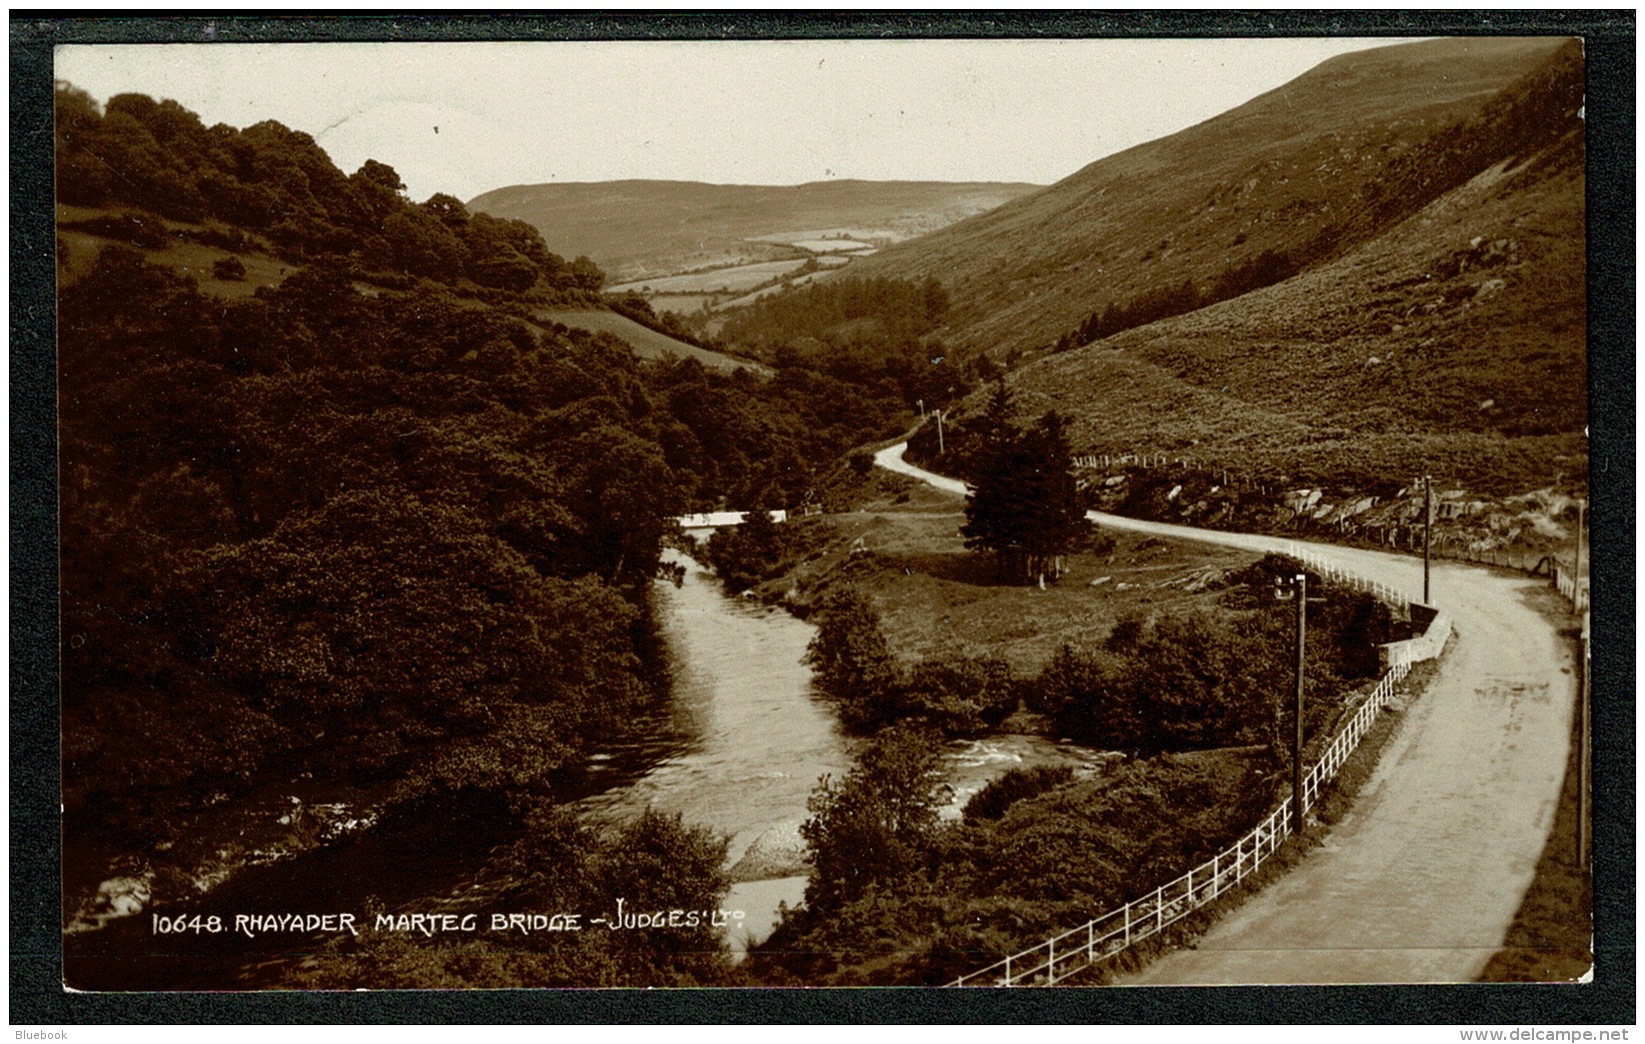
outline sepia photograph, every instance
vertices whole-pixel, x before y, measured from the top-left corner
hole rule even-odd
[[[1589,619],[1595,496],[1590,487],[1587,51],[1577,35],[1349,36],[82,42],[52,52],[62,988],[87,993],[830,987],[1141,987],[1592,982],[1595,967],[1594,708]]]

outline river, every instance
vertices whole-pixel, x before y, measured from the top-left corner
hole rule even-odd
[[[713,574],[687,555],[669,555],[686,570],[681,586],[658,584],[655,596],[674,671],[670,719],[652,734],[668,737],[663,748],[648,740],[657,761],[641,778],[584,799],[584,806],[601,818],[621,819],[652,807],[729,836],[728,862],[735,883],[724,907],[746,913],[730,942],[738,950],[768,934],[779,902],[798,903],[804,893],[803,845],[798,834],[810,793],[823,775],[843,776],[851,767],[851,752],[832,708],[813,688],[810,669],[802,661],[815,627],[777,608],[726,595]]]
[[[807,817],[807,800],[823,775],[843,776],[853,766],[849,740],[843,736],[834,710],[816,690],[803,659],[815,627],[779,609],[727,595],[710,570],[677,552],[670,558],[687,569],[681,586],[657,585],[657,606],[675,671],[670,720],[651,730],[645,742],[658,760],[643,777],[588,797],[582,804],[598,816],[621,820],[651,807],[730,836],[728,863],[734,884],[724,906],[746,915],[730,932],[729,943],[738,952],[769,934],[782,904],[802,901],[807,880],[800,826]],[[1058,764],[1090,769],[1102,759],[1095,752],[1033,736],[1012,734],[948,743],[944,752],[942,819],[958,819],[966,801],[988,782],[1012,768]]]
[[[732,889],[722,907],[744,913],[728,927],[728,942],[737,953],[770,934],[781,903],[798,904],[807,882],[800,834],[809,796],[824,775],[843,776],[852,766],[852,741],[843,734],[832,706],[815,689],[803,657],[815,627],[779,609],[727,595],[712,573],[688,556],[671,551],[670,558],[686,568],[680,586],[658,582],[654,596],[673,671],[671,699],[622,741],[597,752],[566,796],[595,821],[618,822],[651,807],[727,836]],[[370,899],[395,909],[471,908],[501,882],[477,879],[474,873],[492,846],[508,841],[506,833],[468,821],[454,824],[441,817],[379,825],[350,841],[287,860],[241,869],[201,899],[200,909],[267,909],[318,914],[362,908]],[[261,988],[277,984],[292,959],[288,942],[252,946],[244,938],[190,939],[190,946],[157,956],[146,910],[68,938],[78,985],[93,989]],[[945,818],[956,818],[971,793],[1010,768],[1048,763],[1093,764],[1093,753],[1033,736],[1009,735],[949,743],[944,756]],[[267,808],[245,810],[245,823],[267,821],[274,813]]]

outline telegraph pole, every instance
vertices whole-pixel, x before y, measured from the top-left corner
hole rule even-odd
[[[943,411],[939,409],[936,413],[939,435],[939,455],[945,454],[943,419]]]
[[[1432,482],[1431,475],[1426,475],[1424,479],[1425,487],[1425,515],[1424,538],[1423,573],[1424,580],[1423,591],[1423,604],[1430,607],[1432,603],[1430,592],[1430,549],[1433,514],[1432,507]]]
[[[1292,761],[1293,789],[1292,817],[1293,831],[1297,837],[1302,833],[1304,821],[1305,778],[1303,764],[1304,742],[1304,699],[1307,591],[1306,574],[1298,572],[1291,581],[1276,576],[1276,600],[1295,600],[1297,606],[1296,625],[1296,641],[1293,755]]]
[[[1294,836],[1301,837],[1304,825],[1304,800],[1305,794],[1303,760],[1304,736],[1304,688],[1307,586],[1305,573],[1298,573],[1296,577],[1297,591],[1295,691],[1295,730],[1293,754],[1294,820]]]

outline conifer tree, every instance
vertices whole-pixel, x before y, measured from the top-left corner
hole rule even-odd
[[[1072,473],[1072,461],[1061,418],[1050,412],[1030,431],[1003,436],[991,452],[985,450],[966,507],[967,523],[961,528],[968,548],[995,552],[1001,576],[1016,582],[1038,581],[1042,587],[1048,573],[1053,579],[1060,574],[1060,559],[1083,539],[1089,527]],[[995,402],[1007,399],[1002,387]]]

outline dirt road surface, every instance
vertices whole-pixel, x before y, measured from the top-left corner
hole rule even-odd
[[[1543,583],[1456,563],[1433,564],[1431,600],[1452,615],[1453,639],[1426,693],[1405,711],[1407,718],[1347,817],[1295,869],[1216,923],[1192,950],[1174,951],[1125,981],[1129,985],[1465,982],[1473,980],[1502,944],[1548,836],[1569,750],[1576,696],[1573,650],[1527,600]],[[1308,549],[1356,573],[1422,597],[1422,560],[1362,549],[1307,543]],[[1283,538],[1217,532],[1091,513],[1100,526],[1263,551],[1284,549]],[[908,465],[898,444],[875,455],[877,464],[963,495],[964,484]]]

